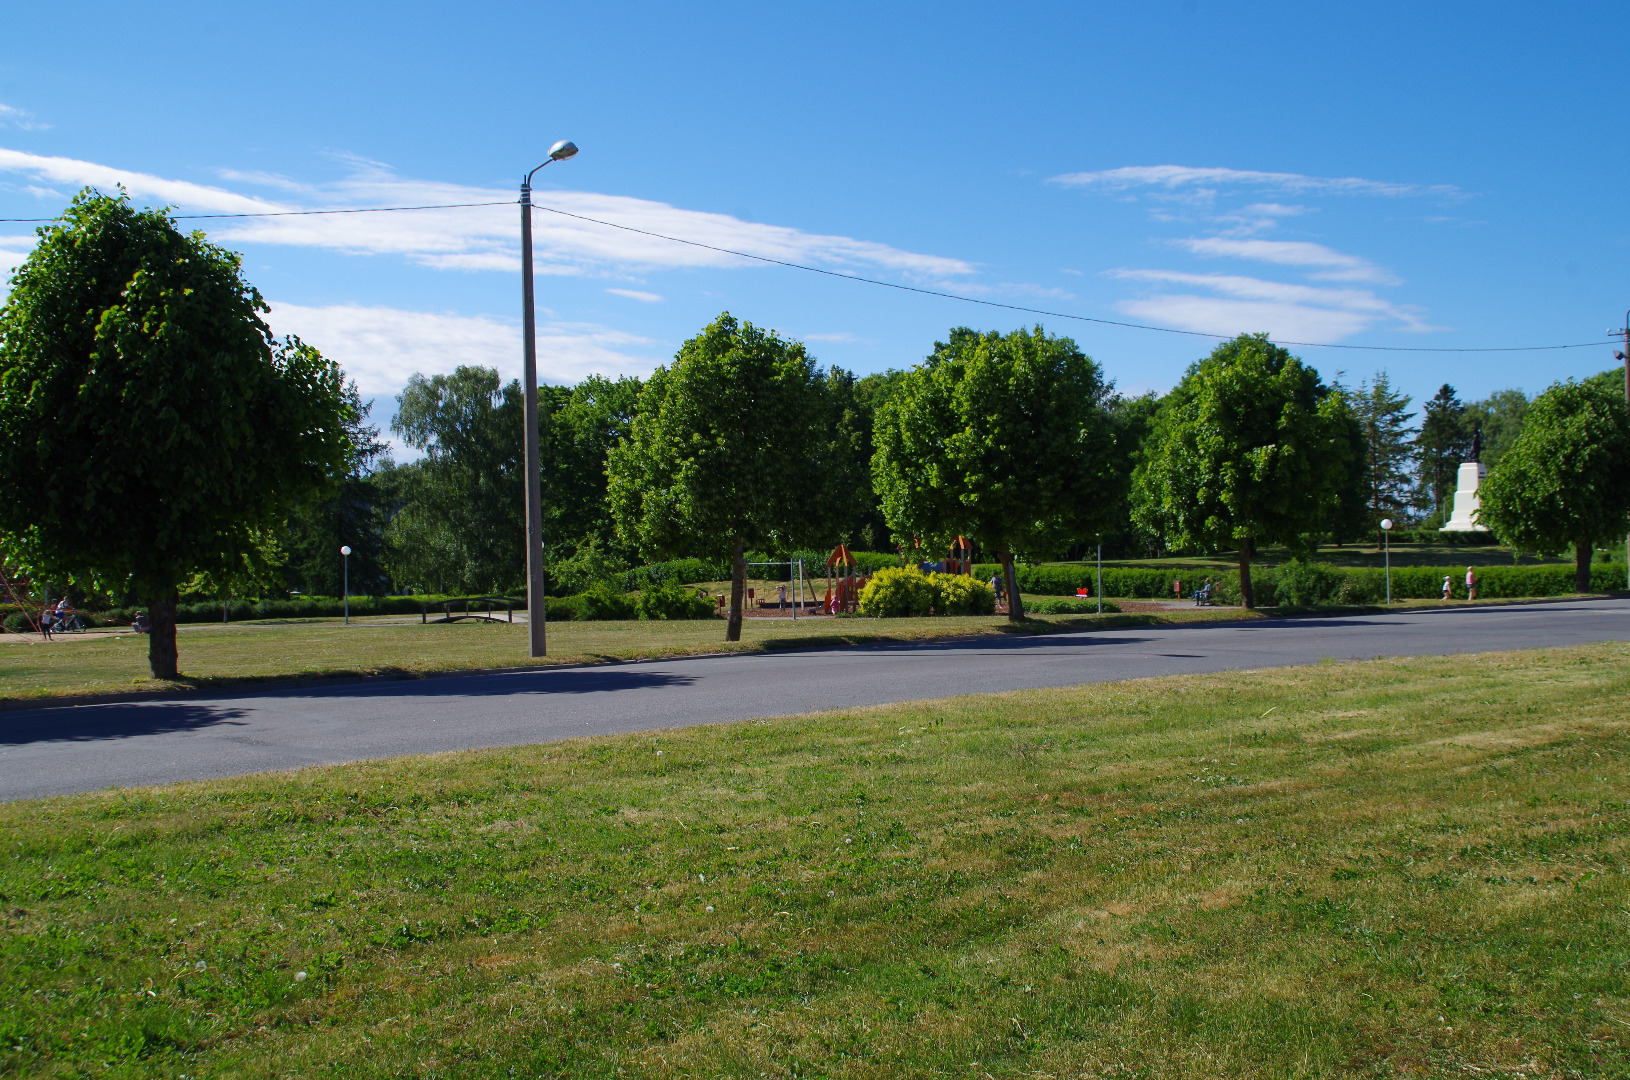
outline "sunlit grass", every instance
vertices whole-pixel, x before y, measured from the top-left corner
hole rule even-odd
[[[789,719],[376,763],[0,806],[5,937],[0,962],[0,1073],[31,1076],[658,1077],[1610,1077],[1630,1075],[1630,646],[1612,644],[1556,651],[1331,665],[953,699]]]

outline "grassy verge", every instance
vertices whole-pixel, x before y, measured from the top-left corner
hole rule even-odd
[[[1240,617],[1238,612],[1199,610],[1134,615],[1041,617],[1015,629],[1002,617],[979,618],[746,620],[741,644],[725,644],[723,621],[672,622],[648,621],[559,623],[549,626],[550,658],[531,661],[524,625],[470,622],[424,626],[383,619],[354,620],[350,627],[333,620],[280,623],[189,624],[178,628],[181,667],[188,679],[182,684],[158,683],[147,677],[146,638],[134,635],[75,635],[48,644],[11,635],[0,647],[0,700],[216,685],[237,681],[332,675],[418,675],[430,672],[544,664],[567,664],[716,652],[923,639],[966,635],[1187,622]]]
[[[1620,1077],[1630,1075],[1630,647],[1616,644],[1543,652],[1338,665],[957,699],[731,726],[369,764],[3,806],[0,1073],[39,1076],[1216,1077],[1363,1076]]]

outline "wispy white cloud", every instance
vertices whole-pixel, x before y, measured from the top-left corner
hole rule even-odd
[[[233,183],[278,189],[275,199],[76,160],[0,149],[0,171],[72,187],[92,185],[109,190],[121,183],[133,196],[174,204],[180,212],[265,213],[304,208],[337,208],[491,202],[501,205],[467,209],[218,220],[208,224],[214,238],[231,243],[260,243],[322,248],[356,254],[395,255],[432,268],[467,270],[513,270],[518,267],[516,192],[403,178],[380,164],[349,158],[352,174],[334,183],[303,184],[273,175],[231,172],[223,176]],[[807,262],[841,270],[890,271],[918,280],[949,280],[973,273],[973,266],[962,260],[912,252],[871,241],[746,221],[728,215],[683,209],[656,201],[579,191],[535,191],[534,238],[540,271],[561,273],[597,273],[620,269],[743,266],[748,261],[720,252],[583,221],[563,214],[600,219],[627,227],[783,261]]]
[[[221,189],[63,157],[49,157],[0,148],[0,172],[19,173],[34,179],[62,185],[71,189],[93,186],[109,191],[122,184],[132,194],[198,210],[235,213],[277,211],[288,207]]]
[[[0,103],[0,127],[29,131],[49,129],[50,125],[37,120],[28,111],[12,106]]]
[[[277,334],[296,334],[339,363],[367,397],[389,397],[399,391],[410,375],[446,373],[463,364],[496,368],[506,380],[519,376],[522,364],[520,327],[515,323],[479,316],[354,305],[310,306],[276,303],[267,319]],[[595,324],[550,321],[537,327],[539,378],[549,383],[574,384],[589,375],[646,375],[666,359],[657,341]]]
[[[1336,342],[1377,326],[1410,331],[1428,331],[1435,328],[1424,323],[1417,312],[1394,304],[1366,289],[1328,288],[1275,282],[1246,276],[1198,274],[1156,270],[1121,270],[1112,272],[1112,277],[1162,286],[1184,286],[1204,292],[1165,292],[1120,302],[1120,311],[1138,318],[1184,329],[1228,335],[1266,330],[1277,338]]]
[[[31,236],[0,236],[0,298],[8,291],[4,283],[24,260],[35,244],[35,238]]]
[[[1360,257],[1340,252],[1323,245],[1311,242],[1217,237],[1192,237],[1172,241],[1193,253],[1206,256],[1238,258],[1312,269],[1309,278],[1318,280],[1366,282],[1381,284],[1399,284],[1398,279],[1387,271]]]
[[[852,332],[837,332],[804,334],[799,336],[800,340],[807,342],[850,343],[857,342],[862,340]]]
[[[1063,186],[1119,191],[1141,188],[1156,188],[1171,191],[1207,187],[1253,187],[1297,193],[1301,192],[1393,197],[1426,195],[1455,196],[1460,194],[1459,189],[1450,185],[1424,185],[1378,181],[1354,177],[1319,177],[1293,173],[1170,165],[1133,166],[1104,170],[1068,173],[1049,178],[1049,182]]]
[[[618,288],[606,288],[607,293],[647,303],[653,303],[662,302],[664,298],[658,294],[644,291]]]

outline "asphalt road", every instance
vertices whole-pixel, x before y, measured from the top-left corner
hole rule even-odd
[[[1630,640],[1630,600],[1598,600],[1344,617],[1305,617],[1208,626],[1124,629],[1038,637],[993,638],[726,656],[269,690],[253,689],[138,703],[72,706],[0,713],[0,801],[420,753],[547,742],[575,737],[668,728],[964,694],[1170,675],[1311,664],[1321,660],[1451,654]]]

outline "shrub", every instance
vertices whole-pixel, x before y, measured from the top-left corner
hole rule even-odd
[[[934,604],[935,613],[950,615],[994,615],[996,606],[995,594],[988,582],[962,575],[934,573],[928,576],[937,594]]]
[[[628,591],[641,590],[670,581],[679,584],[707,581],[721,581],[730,579],[730,568],[726,565],[716,564],[702,559],[686,558],[664,562],[654,563],[627,571],[622,575],[622,587]]]
[[[995,595],[988,583],[962,575],[927,573],[915,568],[886,567],[877,571],[860,593],[859,604],[860,614],[875,617],[926,616],[932,614],[955,615],[990,615],[995,613]]]
[[[859,597],[859,613],[871,617],[896,617],[925,616],[931,613],[937,592],[930,576],[914,568],[895,568],[879,569],[862,590]]]
[[[715,604],[712,600],[682,586],[678,582],[670,580],[646,589],[634,602],[639,619],[662,620],[680,620],[703,619],[713,617],[716,611]]]
[[[621,583],[623,576],[628,569],[626,562],[602,548],[597,538],[591,537],[579,545],[571,557],[555,563],[550,569],[549,580],[551,590],[563,595],[580,594],[601,583]]]

